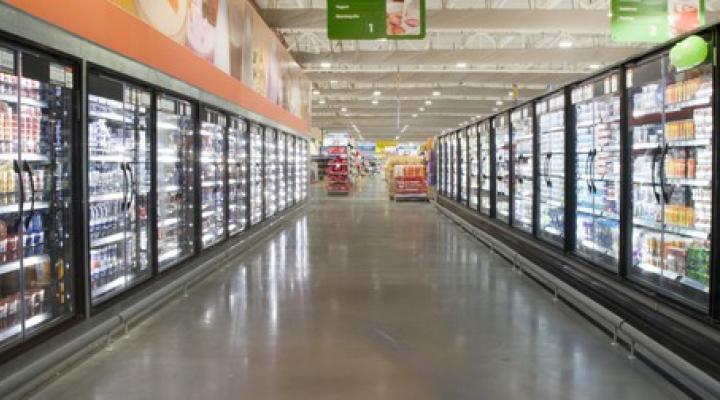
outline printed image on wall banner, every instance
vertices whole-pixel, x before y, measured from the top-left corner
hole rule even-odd
[[[328,38],[334,40],[372,40],[385,38],[390,39],[423,39],[426,35],[426,13],[425,0],[328,0],[327,10],[328,30]]]
[[[612,0],[611,7],[612,16],[611,25],[612,37],[614,41],[623,42],[642,42],[659,43],[694,30],[705,24],[705,0],[660,0],[648,1],[626,0]]]
[[[189,49],[199,56],[247,85],[274,103],[279,105],[298,117],[310,121],[310,105],[311,82],[304,75],[300,67],[282,45],[271,29],[267,27],[257,12],[247,0],[108,0],[161,33]]]

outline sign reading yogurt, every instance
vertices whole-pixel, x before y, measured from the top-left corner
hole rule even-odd
[[[426,33],[425,22],[425,0],[328,0],[328,38],[334,40],[356,40],[391,39],[423,39]]]

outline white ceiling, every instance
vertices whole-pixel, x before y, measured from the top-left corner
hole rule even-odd
[[[596,69],[622,60],[644,49],[642,45],[611,42],[610,35],[609,0],[427,0],[427,38],[415,41],[329,41],[326,30],[326,0],[256,0],[267,22],[283,36],[290,50],[314,82],[313,125],[326,130],[356,132],[355,127],[366,139],[387,138],[399,135],[404,140],[420,140],[512,104],[510,92],[514,84],[519,89],[519,101],[531,98],[561,84],[587,75]],[[719,21],[720,0],[707,0],[708,22]],[[572,42],[572,48],[561,48],[560,42]]]

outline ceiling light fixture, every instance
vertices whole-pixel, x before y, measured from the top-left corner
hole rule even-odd
[[[428,106],[432,105],[432,101],[428,99],[428,100],[425,101],[425,105],[429,105]]]
[[[467,68],[468,64],[464,62],[458,62],[456,65],[457,68],[463,68],[461,69]]]
[[[377,105],[379,102],[377,99],[373,99],[372,102],[373,105]]]
[[[420,107],[417,109],[421,112],[424,112],[426,109],[424,107]]]
[[[326,100],[325,99],[321,99],[317,102],[320,104],[326,104]]]
[[[328,69],[332,67],[332,63],[328,62],[321,62],[320,66],[324,69]]]
[[[593,64],[589,65],[589,68],[593,70],[596,70],[601,68],[602,66],[599,64]]]
[[[500,106],[504,104],[505,103],[501,100],[497,100],[496,103],[496,105]]]
[[[381,96],[382,94],[382,92],[378,90],[375,90],[373,93],[374,96]]]
[[[415,113],[413,113],[412,116],[413,118],[417,118],[419,114]]]
[[[432,92],[432,95],[435,96],[440,96],[441,94],[442,93],[438,90],[436,90]]]
[[[320,91],[318,90],[313,90],[313,95],[320,95]]]
[[[399,140],[400,138],[399,134],[398,136],[395,137],[396,140]]]
[[[342,107],[341,110],[341,112],[346,112],[348,111],[347,107]]]
[[[562,39],[558,44],[559,47],[562,48],[569,48],[573,47],[573,43],[571,40],[567,39]]]
[[[494,112],[498,112],[499,110],[499,108],[498,107],[494,107],[493,110]]]

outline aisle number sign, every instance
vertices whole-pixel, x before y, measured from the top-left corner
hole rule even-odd
[[[332,40],[416,39],[424,39],[426,32],[425,22],[426,18],[425,0],[328,0],[327,10],[328,30],[328,37]]]
[[[612,20],[611,25],[612,37],[614,41],[625,42],[642,42],[661,43],[671,38],[694,30],[705,24],[705,0],[648,0],[644,1],[632,0],[612,0],[611,4]]]

